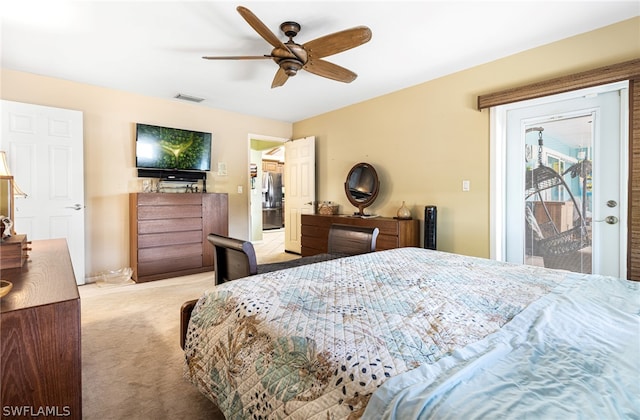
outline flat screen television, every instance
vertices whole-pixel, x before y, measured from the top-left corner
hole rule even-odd
[[[136,123],[136,167],[140,169],[154,169],[180,171],[209,171],[211,167],[211,133],[202,132]]]

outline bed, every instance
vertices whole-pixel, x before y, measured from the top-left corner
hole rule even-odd
[[[227,419],[266,418],[312,419],[517,418],[640,418],[640,282],[500,262],[418,248],[398,248],[286,269],[235,280],[212,288],[198,300],[184,334],[184,376],[219,407]]]

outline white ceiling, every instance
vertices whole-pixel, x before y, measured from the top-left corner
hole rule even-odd
[[[289,122],[294,122],[532,48],[640,15],[640,1],[408,1],[283,1],[279,2],[249,1],[241,3],[226,1],[124,1],[0,0],[1,18],[1,61],[2,67],[172,100],[179,93],[205,98],[200,105]],[[253,30],[236,11],[238,4],[247,7],[279,37],[286,41],[278,26],[284,21],[292,20],[302,24],[302,30],[294,40],[301,44],[327,34],[360,25],[367,25],[373,33],[370,43],[325,59],[358,73],[358,78],[348,85],[302,71],[278,89],[269,88],[278,66],[271,60],[209,61],[201,59],[202,55],[268,55],[273,48]]]

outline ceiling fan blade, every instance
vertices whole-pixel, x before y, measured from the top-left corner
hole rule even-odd
[[[315,58],[320,58],[332,55],[345,51],[363,44],[369,41],[372,35],[371,30],[365,26],[357,27],[341,31],[321,37],[303,44],[304,49]]]
[[[302,68],[311,73],[327,78],[346,83],[350,83],[357,78],[357,74],[345,68],[324,60],[317,59],[315,60],[311,60]]]
[[[272,83],[271,88],[279,87],[285,84],[289,77],[286,73],[282,68],[279,68],[275,75],[275,76]]]
[[[286,46],[263,22],[248,9],[242,6],[238,6],[237,9],[238,12],[257,33],[270,44],[274,47],[283,49],[288,50]]]
[[[263,55],[261,56],[205,56],[201,57],[204,59],[211,60],[250,60],[257,59],[274,58],[270,55]]]

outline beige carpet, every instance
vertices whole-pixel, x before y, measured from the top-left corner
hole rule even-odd
[[[81,297],[83,418],[87,420],[188,419],[202,419],[225,420],[223,416],[212,403],[183,378],[182,369],[183,357],[179,342],[180,307],[186,301],[197,298],[213,285],[213,272],[137,284],[88,284],[79,287]],[[258,264],[277,262],[298,258],[300,256],[284,252],[284,231],[265,232],[263,240],[255,245]]]
[[[82,318],[82,361],[83,419],[225,419],[213,404],[183,378],[182,369],[183,356],[179,343],[179,311],[183,302],[198,297],[213,284],[213,272],[146,283],[100,287],[95,284],[80,286]]]

